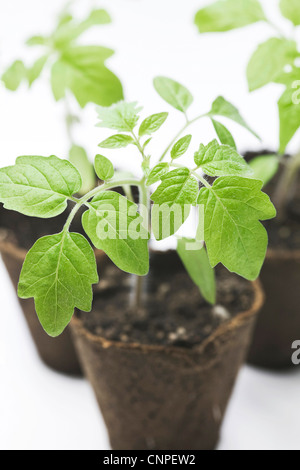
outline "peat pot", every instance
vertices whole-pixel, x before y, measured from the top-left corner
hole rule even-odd
[[[214,449],[218,442],[221,425],[238,372],[246,356],[255,320],[263,302],[263,295],[259,282],[251,283],[228,273],[222,267],[218,272],[218,305],[214,308],[206,304],[185,271],[175,252],[155,253],[151,255],[150,272],[145,288],[149,293],[144,308],[136,309],[128,306],[127,300],[133,283],[132,277],[118,271],[107,259],[102,261],[100,270],[101,278],[95,297],[93,311],[88,314],[78,311],[71,323],[76,347],[85,373],[93,387],[102,413],[107,426],[112,448],[116,450],[198,450]]]

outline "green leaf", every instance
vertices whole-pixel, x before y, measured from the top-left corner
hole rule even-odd
[[[172,171],[162,176],[162,181],[156,191],[152,194],[151,198],[155,203],[152,210],[152,228],[156,240],[161,240],[170,236],[177,232],[177,231],[189,216],[191,204],[195,203],[199,189],[197,180],[190,175],[190,171],[186,168],[180,168]]]
[[[204,204],[204,234],[210,262],[213,267],[221,262],[229,271],[234,272],[247,279],[253,280],[258,277],[265,257],[268,241],[267,232],[259,221],[273,218],[276,214],[275,209],[267,195],[261,192],[262,182],[256,180],[239,177],[223,177],[216,180],[211,188],[201,188],[197,204]]]
[[[48,45],[49,39],[45,37],[40,35],[30,37],[26,42],[26,45],[31,46],[44,46]]]
[[[66,232],[45,237],[38,240],[27,254],[20,277],[18,292],[19,297],[25,299],[34,297],[35,301],[36,312],[43,327],[48,334],[54,337],[60,335],[71,320],[75,307],[86,312],[91,311],[93,295],[92,285],[98,282],[97,266],[93,251],[87,240],[80,234]]]
[[[279,167],[279,160],[277,155],[262,155],[264,156],[259,156],[250,161],[249,165],[254,172],[254,178],[262,181],[266,185],[270,181],[271,181],[277,172]]]
[[[68,198],[79,191],[82,183],[81,178],[79,173],[70,162],[58,158],[54,156],[49,157],[29,156],[22,156],[17,159],[15,165],[0,169],[0,202],[4,203],[4,208],[17,211],[25,215],[43,218],[48,218],[53,217],[61,213],[66,209]]]
[[[220,145],[216,140],[214,140],[206,146],[201,144],[198,152],[196,152],[194,158],[196,165],[202,169],[204,173],[210,176],[248,176],[253,174],[253,172],[243,157],[236,152],[233,148],[226,145]]]
[[[95,170],[100,180],[107,181],[113,178],[114,174],[114,168],[110,160],[105,157],[101,155],[97,155],[95,158]]]
[[[169,170],[169,164],[165,162],[164,162],[157,164],[150,172],[150,173],[147,179],[147,185],[149,186],[161,180],[161,179]]]
[[[103,9],[95,9],[93,10],[92,10],[88,18],[84,22],[85,27],[90,27],[96,25],[100,25],[107,24],[111,23],[111,18],[107,11]]]
[[[30,87],[34,82],[41,74],[45,66],[48,59],[48,55],[45,55],[36,60],[36,61],[31,68],[29,68],[27,72],[27,76],[29,84]]]
[[[281,0],[280,3],[280,8],[283,15],[284,16],[288,19],[296,26],[300,25],[300,5],[298,0]]]
[[[109,191],[101,193],[90,202],[90,209],[83,214],[82,222],[85,231],[92,241],[96,248],[103,250],[120,269],[126,272],[142,276],[147,274],[149,270],[149,265],[148,242],[149,236],[148,231],[144,226],[143,218],[138,214],[136,205],[117,193],[112,191]]]
[[[23,79],[27,78],[27,70],[23,62],[19,60],[17,60],[5,71],[1,78],[6,88],[12,91],[16,91],[19,87]]]
[[[258,135],[251,129],[240,114],[237,108],[229,102],[220,96],[213,103],[211,111],[208,114],[209,117],[216,116],[222,116],[227,118],[237,123],[241,126],[245,128],[250,132],[256,137],[260,139]]]
[[[176,109],[184,113],[185,113],[192,103],[193,101],[193,97],[186,87],[175,81],[169,78],[160,76],[154,79],[154,86],[157,92],[165,101]]]
[[[179,158],[183,155],[185,154],[189,147],[192,139],[192,135],[186,135],[177,141],[171,150],[171,157],[173,160]]]
[[[266,21],[266,18],[262,8],[258,0],[220,0],[198,11],[195,17],[195,23],[198,28],[200,33],[215,32],[223,32],[239,28],[261,21]]]
[[[83,107],[90,102],[100,105],[109,106],[123,97],[123,93],[121,84],[119,80],[110,70],[105,67],[105,60],[113,55],[113,50],[97,46],[74,46],[63,50],[61,56],[52,68],[51,79],[53,93],[56,100],[64,99],[67,88],[71,91],[77,100],[80,106]]]
[[[137,102],[133,102],[129,103],[122,101],[113,105],[108,108],[102,107],[97,108],[98,115],[100,122],[96,125],[99,127],[107,128],[116,130],[120,132],[132,132],[134,129],[139,119],[139,113],[142,108],[138,106]]]
[[[57,29],[73,21],[74,18],[73,15],[69,12],[68,7],[71,6],[67,4],[63,9],[58,16],[58,22]]]
[[[219,122],[213,119],[211,119],[215,130],[221,143],[225,145],[227,145],[235,149],[236,149],[236,145],[233,137],[229,130],[222,124]]]
[[[198,182],[194,177],[190,175],[190,171],[186,168],[178,168],[162,176],[162,182],[150,198],[157,204],[193,204],[196,199],[198,191]]]
[[[294,89],[292,87],[288,87],[280,98],[278,103],[280,123],[280,153],[284,153],[287,146],[293,137],[300,127],[300,111],[299,100],[296,96],[298,92]]]
[[[52,37],[55,47],[59,48],[68,46],[68,44],[76,39],[83,33],[93,26],[111,23],[111,19],[109,15],[105,10],[101,9],[97,9],[92,11],[87,19],[82,22],[80,22],[73,20],[72,16],[68,15],[66,21],[61,22],[58,28],[55,32]]]
[[[247,75],[250,91],[253,91],[264,86],[269,83],[275,81],[284,71],[284,67],[287,65],[292,65],[295,59],[298,55],[297,46],[296,42],[282,38],[272,38],[260,45],[254,53],[248,65],[247,71]]]
[[[142,123],[139,129],[139,136],[141,137],[147,135],[151,135],[160,129],[160,128],[164,123],[168,117],[168,113],[165,112],[157,114],[154,114],[145,119]]]
[[[157,204],[157,203],[153,205],[151,215],[151,221],[152,229],[154,236],[157,241],[160,241],[169,237],[175,234],[180,228],[187,219],[190,213],[191,208],[190,204],[167,203]]]
[[[76,145],[73,145],[70,150],[69,155],[69,160],[75,167],[79,172],[81,176],[82,184],[79,194],[84,195],[95,187],[96,183],[96,179],[94,169],[92,164],[89,160],[86,152],[84,148]]]
[[[292,66],[288,68],[291,70],[284,69],[284,71],[275,78],[274,81],[276,83],[285,85],[286,87],[289,86],[293,88],[294,88],[294,84],[298,85],[300,74],[300,68],[295,66]]]
[[[99,144],[99,147],[104,148],[111,149],[115,149],[127,147],[130,144],[134,144],[134,140],[131,136],[123,134],[117,134],[110,137],[103,141]]]
[[[205,300],[212,304],[216,304],[216,286],[215,273],[209,262],[208,256],[203,244],[191,239],[183,238],[178,240],[177,247],[177,251],[189,275],[193,281],[198,287]]]
[[[152,140],[152,137],[148,138],[144,143],[142,147],[144,151],[145,149],[149,144]]]

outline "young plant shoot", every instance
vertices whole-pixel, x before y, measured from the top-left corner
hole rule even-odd
[[[83,194],[95,186],[95,175],[93,167],[89,160],[85,150],[74,142],[74,136],[73,127],[79,120],[70,109],[67,95],[73,95],[82,109],[89,102],[104,106],[109,106],[123,98],[123,91],[119,78],[105,66],[106,60],[113,55],[114,51],[105,47],[94,45],[78,45],[78,40],[83,34],[93,27],[107,24],[111,22],[109,14],[103,9],[92,10],[88,17],[81,22],[74,18],[65,8],[59,18],[56,28],[49,36],[33,36],[26,41],[27,46],[38,48],[42,55],[29,67],[25,65],[23,61],[17,60],[10,66],[2,76],[2,80],[7,89],[15,92],[25,80],[30,88],[38,80],[46,69],[50,77],[51,88],[56,101],[64,99],[66,111],[66,126],[70,144],[69,160],[76,166],[82,176],[82,186],[79,192]]]
[[[199,208],[199,226],[193,239],[179,239],[178,253],[189,274],[206,300],[212,304],[217,300],[213,267],[221,263],[230,271],[250,280],[257,279],[265,257],[268,238],[261,221],[275,217],[275,210],[268,196],[261,191],[262,181],[253,178],[252,170],[237,151],[231,133],[218,119],[223,117],[236,122],[250,130],[236,108],[222,97],[216,99],[209,112],[190,119],[187,114],[194,97],[185,87],[169,78],[157,77],[154,81],[155,88],[162,98],[183,115],[184,125],[160,156],[154,159],[148,149],[150,141],[168,118],[168,112],[153,114],[140,122],[141,108],[135,103],[120,102],[110,107],[98,107],[99,126],[116,132],[98,145],[102,148],[117,149],[132,145],[141,158],[142,178],[116,176],[111,161],[101,154],[95,157],[95,171],[103,183],[81,197],[76,196],[83,185],[79,172],[70,162],[56,157],[24,156],[18,158],[15,165],[0,169],[0,200],[6,209],[17,211],[28,216],[47,218],[56,216],[66,210],[68,202],[74,206],[66,215],[66,222],[60,233],[39,239],[27,254],[20,277],[19,294],[21,298],[34,297],[38,317],[46,332],[53,337],[59,335],[69,323],[75,307],[90,312],[93,298],[92,285],[98,282],[97,266],[93,249],[85,236],[71,231],[72,222],[78,211],[83,209],[82,224],[84,231],[96,248],[104,251],[117,267],[124,271],[140,277],[147,275],[149,268],[149,242],[152,232],[157,240],[174,235],[187,218],[193,205]],[[188,167],[182,158],[192,152],[192,136],[184,133],[190,125],[202,118],[210,118],[219,138],[194,148],[194,164]],[[140,205],[136,205],[130,196],[125,197],[113,190],[120,187],[139,189]],[[136,282],[138,290],[141,283]]]
[[[259,46],[250,59],[247,70],[247,77],[250,91],[254,91],[263,87],[270,83],[277,83],[285,88],[278,102],[280,126],[279,147],[278,155],[261,156],[253,160],[250,164],[256,176],[266,184],[274,177],[278,170],[280,161],[284,164],[284,171],[280,177],[274,201],[278,209],[280,217],[284,217],[286,204],[290,198],[292,193],[293,183],[299,171],[300,165],[300,151],[292,156],[283,158],[286,148],[300,127],[300,57],[299,46],[295,40],[300,24],[300,2],[296,0],[280,0],[279,6],[282,14],[289,22],[294,31],[290,37],[286,36],[277,26],[268,19],[263,10],[259,0],[220,0],[205,8],[199,10],[195,17],[195,21],[200,33],[213,32],[223,32],[246,26],[261,21],[267,23],[276,34]]]

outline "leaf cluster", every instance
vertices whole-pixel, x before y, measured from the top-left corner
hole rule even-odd
[[[7,89],[13,91],[17,90],[23,81],[27,81],[29,88],[39,78],[46,67],[50,70],[52,92],[57,101],[65,97],[67,91],[71,92],[81,107],[90,102],[105,106],[109,106],[113,103],[123,98],[122,86],[115,74],[106,67],[105,62],[113,55],[114,51],[108,48],[96,45],[81,45],[77,43],[81,35],[93,27],[107,24],[111,22],[110,16],[104,9],[94,9],[84,21],[79,21],[70,14],[65,12],[61,15],[54,31],[49,36],[34,36],[28,39],[27,46],[39,48],[42,53],[30,68],[26,66],[22,60],[16,60],[5,72],[2,76],[2,80]]]
[[[156,132],[160,130],[168,117],[168,112],[159,112],[140,120],[141,108],[135,103],[120,102],[109,107],[98,107],[99,127],[111,129],[115,134],[100,143],[100,147],[117,149],[131,145],[140,156],[143,173],[142,179],[115,173],[112,162],[102,154],[95,157],[94,170],[103,183],[79,198],[75,196],[82,187],[80,172],[71,162],[56,157],[26,156],[19,157],[14,165],[0,169],[0,200],[6,209],[17,211],[28,216],[47,218],[57,216],[66,210],[68,203],[73,204],[73,209],[67,213],[66,222],[60,233],[42,238],[36,242],[27,255],[20,277],[19,294],[21,298],[34,297],[37,313],[44,328],[52,337],[60,334],[68,324],[76,307],[88,312],[92,307],[92,285],[98,282],[98,277],[95,256],[87,238],[71,231],[72,221],[80,209],[84,208],[82,219],[83,230],[94,246],[104,251],[121,270],[140,276],[147,275],[149,268],[148,246],[151,232],[158,241],[176,233],[188,216],[193,206],[198,207],[200,216],[194,239],[179,239],[178,253],[189,274],[209,302],[214,303],[217,298],[213,267],[221,263],[231,271],[251,280],[257,277],[263,263],[267,247],[267,234],[260,221],[275,217],[275,210],[268,196],[261,191],[262,182],[253,178],[252,170],[238,152],[230,131],[215,118],[219,115],[248,128],[247,124],[234,106],[223,98],[215,100],[210,111],[190,121],[187,114],[193,101],[191,92],[178,82],[165,77],[157,77],[154,82],[156,90],[167,103],[183,114],[186,121],[183,130],[200,117],[210,119],[215,127],[218,139],[196,147],[192,152],[194,163],[191,168],[180,160],[191,151],[193,137],[189,134],[175,138],[162,155],[159,162],[153,163],[148,147]],[[128,191],[133,185],[139,188],[141,205],[137,207]],[[184,215],[179,219],[171,214],[179,208]],[[113,190],[120,186],[124,188],[126,197]],[[150,211],[150,197],[154,207]],[[212,177],[210,183],[205,175]]]

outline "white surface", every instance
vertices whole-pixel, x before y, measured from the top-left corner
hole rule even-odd
[[[85,11],[89,3],[106,7],[115,19],[113,24],[86,35],[85,41],[97,40],[101,44],[115,48],[117,52],[110,62],[110,66],[122,79],[128,100],[138,100],[144,105],[146,114],[169,109],[153,91],[151,83],[154,75],[165,74],[183,82],[194,92],[195,100],[190,115],[206,111],[216,96],[222,94],[237,105],[250,123],[264,138],[262,145],[238,126],[230,126],[241,150],[248,148],[258,149],[262,146],[276,149],[278,125],[275,99],[280,94],[280,87],[271,86],[254,94],[248,95],[244,72],[248,57],[258,43],[273,33],[267,25],[256,25],[244,30],[220,36],[216,35],[199,36],[193,25],[193,15],[199,7],[206,4],[206,0],[107,0],[100,2],[76,1],[77,11]],[[0,350],[0,449],[108,449],[108,443],[105,430],[91,389],[85,381],[66,378],[47,370],[38,359],[18,304],[4,268],[0,261],[1,309]],[[225,420],[220,449],[300,449],[298,426],[300,419],[299,397],[300,369],[286,374],[274,374],[258,371],[245,367],[240,376]],[[63,121],[64,106],[54,102],[45,76],[45,83],[36,84],[29,93],[25,86],[13,95],[0,86],[0,152],[1,166],[13,163],[18,154],[65,155],[68,148]],[[26,56],[30,63],[36,54],[22,47],[24,39],[33,34],[50,30],[63,1],[42,2],[38,0],[12,0],[0,3],[0,68],[4,67],[16,58]],[[88,148],[91,156],[97,152],[97,143],[104,138],[103,131],[94,128],[95,112],[92,105],[83,112],[83,125],[77,129],[78,140]],[[181,124],[181,114],[175,112],[166,128],[163,140],[159,138],[153,148],[154,153],[166,143]],[[208,142],[213,134],[209,123],[195,126],[195,145]],[[124,149],[117,158],[112,152],[115,164],[129,163],[133,169],[138,165],[136,157]],[[264,4],[276,22],[275,2],[264,0]],[[280,27],[289,30],[289,22],[283,22]],[[296,138],[291,147],[298,143]]]

